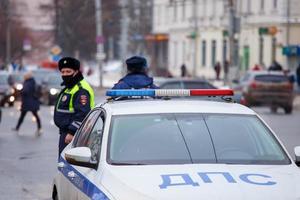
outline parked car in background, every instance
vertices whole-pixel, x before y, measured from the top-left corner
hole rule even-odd
[[[13,106],[15,101],[15,95],[14,97],[15,91],[15,90],[9,83],[9,74],[5,72],[0,72],[0,106],[2,107],[6,105],[4,104],[8,104],[9,106]]]
[[[168,78],[162,79],[164,78],[160,78],[158,79],[154,79],[154,83],[162,89],[216,89],[216,87],[214,86],[206,80],[200,79],[193,79],[175,78]]]
[[[225,89],[223,88],[219,88],[210,83],[208,80],[202,79],[179,78],[169,78],[159,77],[155,77],[154,79],[154,83],[162,89]],[[234,96],[230,97],[234,102],[241,103],[241,97],[238,95],[234,94]],[[205,97],[193,97],[191,98],[203,99],[207,100],[207,98]],[[208,98],[211,100],[218,100],[221,98],[217,97],[215,98]]]
[[[57,76],[58,72],[56,70],[50,69],[39,68],[37,69],[32,71],[34,79],[35,79],[37,85],[36,86],[36,93],[41,103],[49,105],[50,103],[46,92],[48,89],[47,82],[50,76]],[[53,89],[52,91],[54,91]]]
[[[40,68],[38,69],[37,69],[33,71],[32,71],[34,79],[35,79],[36,83],[41,85],[42,84],[46,82],[47,81],[47,77],[52,74],[57,74],[57,71],[52,69],[46,69]]]
[[[44,104],[50,105],[54,105],[56,101],[57,97],[60,92],[62,88],[61,83],[63,82],[60,74],[58,73],[52,73],[48,75],[46,79],[43,83],[42,88],[42,93],[41,102]]]
[[[250,71],[241,78],[236,87],[234,87],[235,93],[240,93],[243,95],[246,106],[254,106],[265,105],[270,106],[271,112],[276,112],[279,107],[283,108],[286,114],[292,113],[293,108],[293,101],[294,97],[293,88],[293,84],[290,80],[288,76],[286,76],[283,72],[279,71]]]

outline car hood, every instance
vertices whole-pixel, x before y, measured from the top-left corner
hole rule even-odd
[[[219,164],[217,165],[187,165],[139,166],[111,166],[106,170],[103,171],[102,182],[103,186],[113,195],[116,200],[124,200],[131,199],[148,200],[152,199],[161,200],[181,200],[185,199],[192,200],[229,200],[227,199],[236,200],[264,200],[268,199],[277,200],[300,200],[300,187],[299,183],[300,177],[300,170],[293,165],[269,166],[262,166],[228,165]]]

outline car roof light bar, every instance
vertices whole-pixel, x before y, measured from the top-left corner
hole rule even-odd
[[[123,89],[121,90],[109,90],[106,92],[106,96],[114,97],[118,97],[137,96],[144,96],[155,97],[155,90],[151,89],[139,90],[127,89]]]
[[[160,97],[165,97],[167,96],[169,97],[176,96],[174,97],[179,96],[183,97],[186,96],[191,96],[190,94],[190,90],[186,89],[156,89],[155,92],[155,96]]]
[[[145,96],[152,97],[164,97],[193,96],[233,96],[233,90],[229,89],[190,89],[192,90],[184,89],[140,89],[136,90],[130,89],[123,89],[121,90],[109,90],[106,92],[106,96],[115,97],[127,97],[131,96],[141,97]]]
[[[191,96],[233,96],[234,94],[233,90],[229,89],[192,89],[191,92]]]

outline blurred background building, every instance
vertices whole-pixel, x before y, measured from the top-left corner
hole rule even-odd
[[[236,76],[257,64],[267,67],[275,60],[282,64],[284,68],[295,69],[300,59],[300,0],[142,0],[101,0],[102,6],[101,12],[103,32],[103,36],[96,36],[95,0],[33,0],[29,1],[15,0],[0,0],[0,66],[16,61],[25,64],[38,64],[47,59],[57,61],[62,55],[71,55],[87,61],[96,61],[97,44],[101,43],[104,47],[105,57],[104,61],[115,60],[123,61],[128,56],[139,54],[147,57],[154,75],[180,75],[180,65],[186,64],[190,76],[201,76],[210,77],[214,76],[214,66],[219,61],[223,67],[225,61],[229,61],[231,74]]]
[[[230,61],[231,69],[234,75],[253,67],[256,63],[268,67],[274,59],[281,63],[284,68],[295,69],[299,61],[300,51],[300,37],[298,37],[300,29],[300,1],[296,0],[154,0],[153,13],[153,35],[164,34],[166,45],[158,45],[156,50],[160,55],[164,55],[167,50],[168,58],[164,59],[156,58],[160,62],[158,66],[165,66],[172,74],[179,75],[180,71],[180,66],[185,63],[191,75],[211,77],[214,75],[214,66],[217,62],[221,62],[222,67],[225,60]],[[162,42],[156,40],[156,43],[161,44]]]

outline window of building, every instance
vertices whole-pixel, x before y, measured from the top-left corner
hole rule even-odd
[[[227,40],[223,40],[223,62],[224,64],[227,59]]]
[[[183,41],[182,46],[182,62],[184,63],[185,62],[186,48],[186,43],[187,42]]]
[[[277,9],[278,1],[279,0],[273,0],[273,8],[276,9]]]
[[[177,4],[175,1],[174,3],[173,6],[174,4],[173,15],[173,21],[177,21]]]
[[[276,37],[273,37],[272,40],[272,60],[276,60],[276,47],[277,41]]]
[[[182,20],[185,21],[186,17],[186,5],[184,4],[186,4],[185,0],[182,2]]]
[[[248,14],[251,13],[251,1],[253,0],[247,0],[247,12]]]
[[[203,6],[202,6],[203,8],[202,13],[203,11],[203,16],[207,16],[207,0],[203,0]]]
[[[260,7],[261,11],[264,11],[265,5],[265,0],[261,0],[260,3]]]
[[[217,0],[213,0],[212,3],[213,4],[212,7],[212,12],[213,10],[212,16],[216,16],[217,14],[216,1]]]
[[[264,39],[261,35],[259,41],[259,61],[261,65],[263,63],[264,51]]]
[[[159,26],[161,19],[160,21],[161,17],[161,6],[159,5],[157,5],[156,10],[157,12],[156,17],[157,23]]]
[[[176,68],[177,64],[177,58],[178,54],[177,56],[178,51],[177,47],[177,43],[175,40],[174,44],[174,48],[173,46],[174,50],[174,55],[173,53],[174,59],[174,63],[173,67]]]
[[[212,52],[211,57],[212,61],[211,59],[212,63],[211,63],[213,67],[216,63],[216,51],[217,45],[216,40],[212,40],[212,50],[211,48]]]
[[[204,39],[202,42],[202,66],[206,66],[206,42]]]

